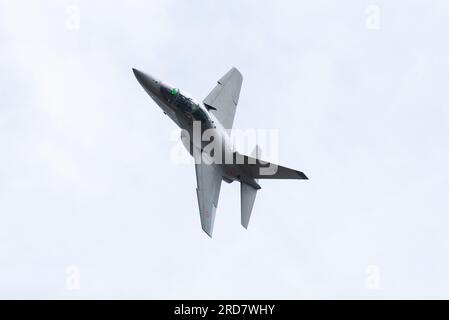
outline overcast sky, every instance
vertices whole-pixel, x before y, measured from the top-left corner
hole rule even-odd
[[[449,2],[445,0],[295,1],[124,1],[119,4],[108,1],[0,1],[0,298],[427,298],[449,298],[449,96],[449,47],[446,40],[449,27]],[[170,159],[176,125],[167,118],[136,82],[131,67],[136,67],[173,84],[202,100],[225,72],[234,66],[241,70],[244,80],[234,126],[238,128],[279,129],[279,163],[306,172],[310,181],[265,180],[261,184],[248,231],[240,226],[240,188],[238,183],[222,185],[212,240],[201,229],[197,202],[194,166],[174,164]]]

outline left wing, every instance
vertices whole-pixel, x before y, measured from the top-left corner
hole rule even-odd
[[[211,238],[213,229],[215,217],[215,213],[218,202],[222,179],[222,175],[218,166],[214,164],[207,164],[202,161],[199,164],[197,160],[195,165],[197,182],[197,194],[202,228]]]

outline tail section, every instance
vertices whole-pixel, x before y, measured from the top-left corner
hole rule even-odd
[[[303,172],[285,167],[271,163],[267,162],[261,160],[256,157],[252,157],[236,153],[236,162],[247,175],[256,179],[309,179]]]
[[[236,163],[240,168],[246,177],[245,178],[241,177],[241,223],[244,228],[248,228],[248,226],[257,192],[260,187],[258,183],[258,179],[308,179],[306,175],[300,171],[277,165],[260,160],[260,149],[257,145],[251,157],[235,153],[236,158]]]
[[[249,185],[242,182],[241,185],[241,223],[244,228],[247,229],[250,220],[251,214],[256,196],[257,192],[257,189]]]
[[[247,230],[250,219],[257,192],[258,189],[260,189],[260,186],[258,186],[258,178],[252,179],[254,183],[248,184],[241,181],[241,225]],[[260,148],[257,144],[254,150],[253,149],[252,155],[256,158],[260,156]]]

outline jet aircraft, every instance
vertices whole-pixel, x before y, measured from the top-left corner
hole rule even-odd
[[[212,238],[216,210],[222,181],[229,183],[236,181],[240,181],[241,199],[241,223],[244,228],[248,226],[257,191],[261,188],[259,184],[259,179],[308,179],[303,172],[276,165],[259,159],[260,149],[256,146],[253,156],[244,155],[237,152],[230,139],[230,135],[239,98],[243,78],[241,74],[236,68],[232,68],[219,80],[214,88],[201,103],[185,92],[148,74],[133,68],[134,74],[140,84],[146,92],[169,117],[182,129],[181,138],[189,153],[194,157],[195,163],[197,186],[197,195],[202,229]],[[204,139],[205,133],[214,139]],[[212,144],[211,140],[213,140],[215,148],[207,148]]]

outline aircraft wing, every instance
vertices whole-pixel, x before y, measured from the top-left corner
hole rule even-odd
[[[209,111],[218,119],[225,129],[232,129],[235,113],[239,98],[243,78],[240,72],[236,68],[232,68],[220,79],[215,87],[203,101],[204,104]]]
[[[197,182],[197,193],[202,229],[212,238],[213,225],[214,227],[215,214],[218,202],[222,179],[222,175],[218,166],[214,164],[207,164],[203,162],[199,163],[197,161],[195,165]]]

